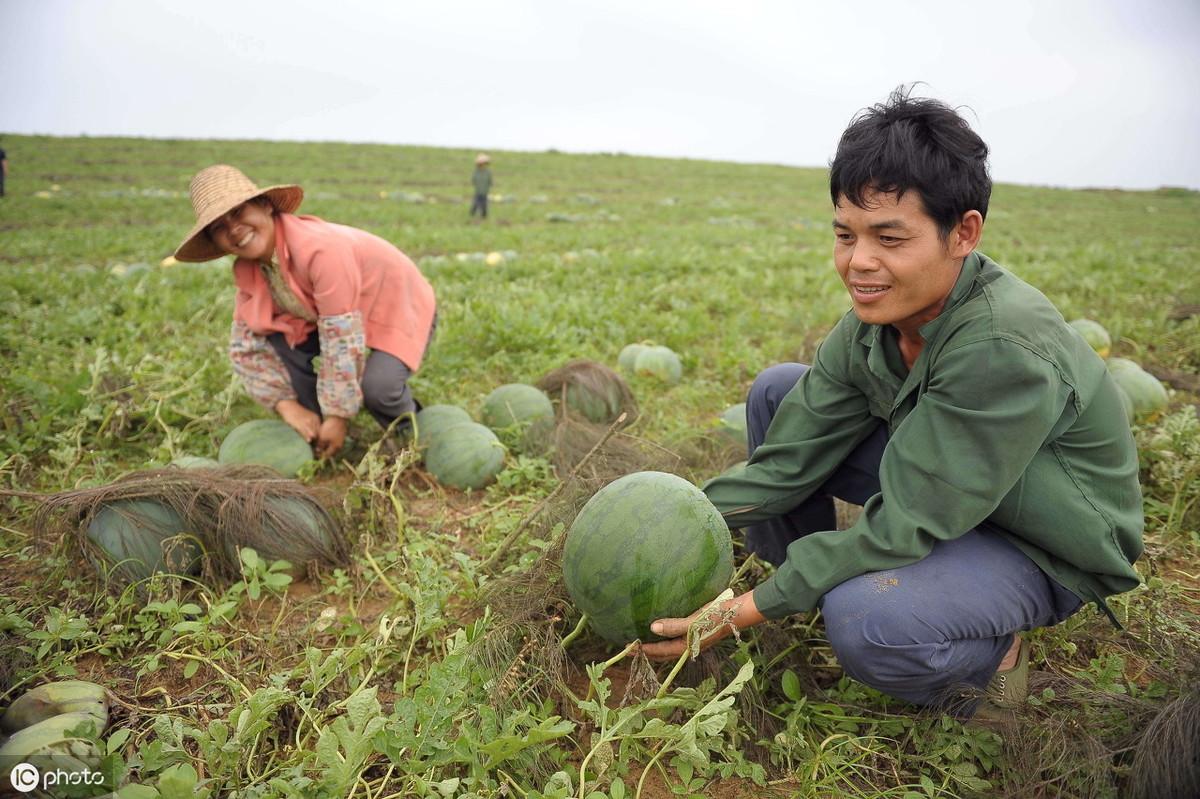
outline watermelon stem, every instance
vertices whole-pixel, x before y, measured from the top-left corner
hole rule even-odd
[[[582,632],[589,620],[589,616],[585,613],[571,633],[562,639],[561,644],[562,649],[566,650]]]
[[[580,470],[597,451],[604,445],[624,422],[627,417],[627,412],[622,412],[620,416],[612,423],[604,435],[584,456],[574,467],[566,479],[561,481],[555,489],[535,506],[532,510],[521,522],[498,546],[493,552],[479,567],[479,571],[485,572],[497,562],[511,547],[535,519],[567,485],[571,484],[573,480]]]
[[[640,649],[641,644],[641,640],[636,640],[629,644],[619,653],[603,663],[598,674],[602,673],[626,657],[629,656]],[[585,702],[591,700],[595,694],[595,687],[594,683],[589,683],[589,688],[584,700]]]

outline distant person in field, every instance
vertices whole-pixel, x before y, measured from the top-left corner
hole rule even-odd
[[[0,197],[5,197],[5,183],[8,172],[8,162],[6,152],[0,147]]]
[[[488,197],[492,184],[492,174],[490,168],[491,159],[488,155],[480,153],[475,159],[475,170],[472,177],[474,196],[470,212],[470,217],[474,218],[477,212],[481,219],[487,219]]]
[[[820,607],[829,641],[846,673],[884,692],[913,703],[1006,720],[1025,699],[1029,647],[1020,632],[1058,623],[1091,602],[1114,619],[1105,598],[1140,584],[1132,564],[1142,551],[1143,514],[1135,446],[1116,387],[1104,364],[1044,295],[978,251],[991,194],[986,145],[955,111],[939,101],[913,98],[903,89],[856,117],[841,137],[830,173],[834,264],[853,306],[822,342],[811,364],[780,364],[759,373],[748,394],[747,413],[750,460],[742,474],[718,477],[703,488],[732,528],[745,528],[745,547],[778,568],[764,583],[725,604],[739,629]],[[687,619],[660,619],[651,628],[669,640],[643,646],[652,658],[675,658],[683,651]],[[860,518],[846,530],[837,531],[833,497],[864,506]],[[705,646],[730,633],[727,626],[706,639]]]
[[[297,184],[259,188],[234,166],[218,165],[201,170],[191,181],[190,192],[196,222],[174,255],[178,261],[205,262],[228,254],[235,256],[232,275],[237,289],[230,346],[233,367],[254,399],[277,414],[311,443],[320,457],[330,457],[343,446],[349,421],[364,405],[381,426],[408,427],[408,416],[420,408],[407,383],[420,366],[435,324],[435,292],[412,261],[392,244],[367,232],[296,213],[304,194]],[[312,364],[321,355],[319,370]]]

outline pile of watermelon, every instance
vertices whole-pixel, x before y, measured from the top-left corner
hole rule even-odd
[[[1070,325],[1106,363],[1109,372],[1117,386],[1130,424],[1153,422],[1168,406],[1168,397],[1166,389],[1160,381],[1131,359],[1120,357],[1110,357],[1112,343],[1110,334],[1102,325],[1091,319],[1082,318],[1071,321]]]

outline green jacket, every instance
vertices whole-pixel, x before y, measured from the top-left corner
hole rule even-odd
[[[858,522],[845,531],[814,532],[791,543],[785,563],[753,592],[759,610],[771,619],[812,609],[826,592],[851,577],[917,562],[939,541],[953,539],[984,522],[1009,539],[1060,584],[1109,613],[1104,597],[1134,588],[1140,580],[1131,564],[1142,552],[1143,516],[1136,451],[1116,386],[1101,360],[1040,292],[978,253],[968,256],[943,312],[920,329],[926,345],[909,372],[901,360],[895,328],[861,323],[851,311],[844,316],[820,346],[813,364],[782,402],[763,442],[742,474],[715,478],[703,488],[733,528],[781,515],[809,497],[882,419],[891,433],[881,463],[881,493],[869,499]]]
[[[475,191],[478,194],[486,195],[490,190],[492,183],[492,175],[489,168],[477,167],[473,174],[472,180]]]

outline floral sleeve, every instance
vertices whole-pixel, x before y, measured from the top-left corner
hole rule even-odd
[[[295,399],[295,393],[284,364],[265,338],[252,332],[244,322],[236,320],[232,324],[229,351],[235,373],[239,376],[251,397],[259,403],[272,410],[280,400]]]
[[[317,324],[321,355],[317,384],[318,400],[324,416],[337,416],[349,419],[356,415],[362,404],[362,395],[360,383],[366,357],[365,335],[361,311],[354,310],[347,313],[319,318]]]

